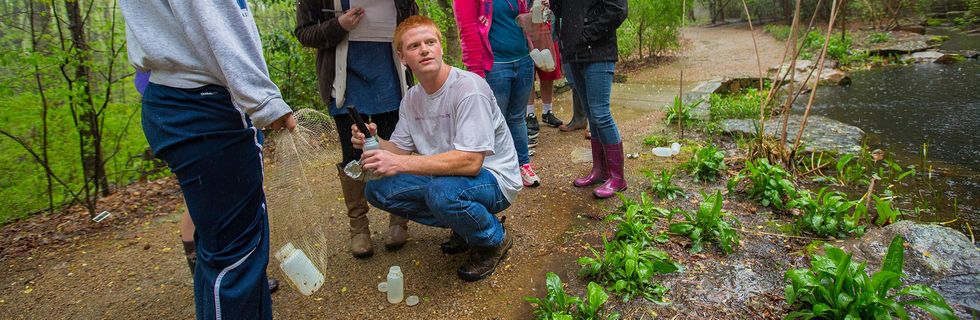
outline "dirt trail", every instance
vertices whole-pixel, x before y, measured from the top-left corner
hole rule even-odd
[[[326,318],[444,319],[529,318],[530,308],[522,297],[542,295],[545,272],[556,271],[566,280],[578,269],[574,261],[588,245],[598,244],[599,235],[588,231],[601,223],[581,217],[588,213],[607,212],[620,204],[618,200],[595,201],[588,190],[571,187],[570,180],[588,170],[589,164],[576,162],[576,155],[589,147],[579,132],[562,133],[552,128],[542,128],[536,155],[532,160],[542,180],[542,187],[523,190],[517,203],[503,213],[516,241],[509,258],[491,278],[474,284],[457,280],[455,270],[465,257],[443,255],[438,248],[448,232],[411,224],[409,245],[397,252],[384,252],[382,244],[387,219],[375,209],[371,214],[376,253],[370,260],[356,260],[346,253],[346,221],[340,218],[324,232],[331,236],[325,246],[330,255],[323,270],[328,278],[323,288],[312,297],[304,297],[288,286],[273,296],[274,316],[285,319]],[[7,256],[0,260],[0,319],[41,318],[145,318],[168,319],[192,318],[194,313],[191,282],[177,236],[179,210],[143,219],[124,227],[104,229],[65,245],[38,247],[26,253]],[[700,80],[729,75],[753,75],[757,72],[750,34],[745,27],[684,28],[685,48],[674,62],[641,70],[630,76],[630,82],[644,84],[650,95],[676,90],[676,74],[683,67],[686,81]],[[662,113],[653,108],[627,109],[613,97],[613,108],[629,152],[640,152],[642,137],[659,130]],[[406,294],[422,297],[420,306],[389,305],[375,287],[390,265],[400,264],[406,277]],[[764,67],[777,63],[783,47],[766,34],[759,37]],[[639,171],[641,160],[626,163],[633,196],[645,185]],[[556,97],[556,111],[562,119],[569,119],[571,111],[569,94]],[[340,196],[339,188],[334,181],[323,186]],[[274,261],[270,265],[271,274],[281,277]],[[337,201],[333,211],[343,210],[342,201]]]

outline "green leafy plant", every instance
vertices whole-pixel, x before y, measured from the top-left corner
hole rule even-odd
[[[904,248],[904,239],[897,235],[892,241],[883,260],[881,270],[869,277],[865,270],[867,262],[856,263],[852,261],[852,255],[843,250],[830,245],[824,245],[826,255],[812,255],[810,268],[788,270],[783,277],[789,282],[785,288],[785,301],[797,310],[786,315],[785,319],[891,319],[894,315],[901,319],[909,319],[907,306],[916,306],[939,320],[956,319],[952,310],[941,296],[933,289],[924,285],[910,285],[902,288]]]
[[[744,93],[726,94],[712,94],[709,98],[709,110],[711,119],[715,121],[726,119],[758,119],[760,113],[759,108],[762,102],[766,100],[767,91],[760,91],[755,87],[744,89]],[[771,107],[767,106],[767,115],[771,111]]]
[[[873,32],[875,33],[871,33],[868,37],[868,42],[873,44],[878,43],[883,43],[888,41],[891,39],[891,35],[889,33],[883,32]]]
[[[620,240],[638,243],[644,245],[648,244],[653,240],[653,236],[648,231],[653,227],[656,216],[666,216],[666,210],[655,206],[646,194],[641,194],[641,198],[640,202],[636,202],[623,196],[620,196],[624,204],[621,208],[618,213],[608,216],[605,220],[617,222],[614,240]]]
[[[668,137],[662,135],[658,135],[654,134],[655,135],[650,135],[644,138],[643,143],[644,145],[649,147],[654,146],[662,146],[666,145],[669,141]]]
[[[620,315],[615,312],[608,312],[604,311],[604,305],[608,300],[608,296],[601,286],[593,282],[588,283],[586,301],[576,296],[567,294],[559,277],[554,272],[549,272],[546,277],[546,287],[547,293],[544,298],[530,297],[525,297],[525,301],[532,303],[535,307],[533,313],[535,319],[544,320],[570,320],[574,319],[593,320],[603,319],[608,320],[619,319]]]
[[[701,148],[694,152],[693,157],[682,166],[698,181],[714,181],[721,171],[727,167],[724,161],[724,152],[718,150],[716,146],[712,144]]]
[[[673,124],[682,121],[685,123],[689,123],[693,121],[692,110],[702,103],[703,100],[697,100],[686,104],[682,102],[681,98],[679,96],[675,96],[674,103],[668,107],[664,120],[665,124]]]
[[[738,235],[731,224],[737,224],[737,219],[730,223],[724,220],[729,214],[726,212],[722,211],[722,197],[720,191],[712,196],[705,196],[705,200],[701,203],[697,212],[693,215],[686,211],[679,211],[687,221],[669,224],[669,231],[689,237],[692,241],[691,252],[696,253],[703,251],[703,242],[709,241],[717,243],[724,253],[732,253],[740,243]]]
[[[848,201],[843,193],[835,192],[828,192],[827,188],[821,188],[815,196],[809,191],[802,192],[797,199],[793,200],[790,205],[799,209],[803,214],[797,218],[796,226],[801,230],[808,231],[820,236],[830,236],[838,238],[846,238],[852,235],[863,235],[865,228],[861,221],[867,210],[859,201]]]
[[[839,185],[844,186],[855,184],[867,184],[869,181],[865,174],[867,169],[866,161],[862,161],[864,157],[858,157],[853,154],[844,154],[838,158],[835,166],[837,174],[836,181]]]
[[[781,210],[788,209],[787,203],[796,197],[797,191],[792,181],[789,180],[790,175],[783,169],[776,165],[771,165],[766,158],[758,158],[753,161],[749,161],[745,163],[745,168],[728,182],[728,189],[733,190],[741,180],[747,179],[751,182],[745,191],[751,199],[758,201],[761,205],[770,207]]]
[[[875,208],[877,215],[877,217],[874,222],[877,225],[882,226],[896,222],[901,214],[901,211],[893,206],[893,197],[889,196],[880,197],[876,195],[871,195],[875,201]]]
[[[653,275],[672,273],[681,270],[680,265],[674,262],[665,251],[646,247],[643,243],[616,240],[610,241],[604,240],[604,251],[601,255],[594,249],[590,249],[595,257],[580,257],[577,262],[582,266],[579,272],[580,276],[598,280],[602,283],[612,292],[623,297],[625,302],[637,297],[642,297],[652,301],[660,301],[668,289],[652,279]]]
[[[674,174],[673,170],[662,169],[659,175],[653,173],[649,171],[644,172],[645,176],[650,180],[652,193],[662,199],[673,200],[678,197],[686,197],[686,195],[682,189],[672,182]]]

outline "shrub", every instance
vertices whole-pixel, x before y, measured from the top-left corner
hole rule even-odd
[[[674,103],[668,107],[664,120],[665,124],[673,124],[682,121],[685,123],[693,122],[693,118],[691,114],[692,110],[702,103],[702,100],[694,101],[686,104],[682,102],[681,98],[679,96],[674,98]]]
[[[883,43],[888,41],[891,39],[891,35],[889,33],[881,32],[875,32],[871,34],[870,34],[868,38],[868,42],[873,44],[876,43]]]

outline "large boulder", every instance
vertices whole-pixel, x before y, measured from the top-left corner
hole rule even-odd
[[[795,66],[790,62],[770,67],[769,74],[773,81],[785,78],[789,79],[787,72],[791,71],[791,67],[796,70],[792,75],[792,81],[798,86],[811,87],[813,79],[818,75],[814,70],[819,65],[809,60],[797,60]],[[849,85],[851,81],[850,77],[843,71],[829,66],[836,64],[829,60],[824,62],[824,68],[820,73],[818,82],[820,85],[837,86]]]
[[[935,51],[924,51],[922,52],[916,52],[909,55],[903,56],[903,60],[918,63],[932,63],[949,64],[964,59],[963,55],[952,53],[946,53]]]
[[[807,125],[802,138],[806,151],[811,152],[831,151],[839,153],[854,153],[861,150],[861,140],[865,132],[859,128],[825,117],[814,115],[810,115],[807,121]],[[758,119],[728,119],[721,122],[722,131],[728,134],[755,135],[758,130]],[[765,134],[774,137],[781,136],[782,118],[778,116],[765,122]],[[788,140],[794,140],[799,129],[802,116],[794,114],[789,116],[788,123]],[[792,146],[793,141],[787,141],[788,148]]]
[[[928,35],[908,34],[895,36],[892,40],[865,48],[871,55],[893,55],[913,53],[936,48],[940,45],[934,41],[932,41],[933,37]]]
[[[848,241],[843,248],[853,253],[855,260],[868,261],[868,272],[880,270],[881,261],[891,240],[897,235],[903,236],[906,241],[905,251],[904,272],[907,276],[905,284],[924,284],[930,286],[941,294],[961,319],[969,319],[971,315],[980,314],[980,249],[962,233],[944,226],[918,223],[910,221],[902,221],[888,226],[871,230],[861,238]]]

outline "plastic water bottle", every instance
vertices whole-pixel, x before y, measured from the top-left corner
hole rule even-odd
[[[300,293],[307,296],[311,295],[321,287],[324,281],[324,276],[312,263],[302,250],[296,249],[292,243],[287,243],[275,253],[275,257],[281,262],[280,267]]]
[[[545,8],[543,5],[541,0],[534,0],[531,10],[532,16],[532,23],[543,23],[545,20],[544,14]]]
[[[540,59],[542,63],[542,66],[539,66],[543,71],[550,72],[555,70],[556,66],[555,62],[552,56],[550,49],[546,48],[541,50],[539,56],[540,54]]]
[[[404,297],[404,278],[399,266],[391,266],[387,278],[387,299],[389,303],[396,304],[400,303]]]

